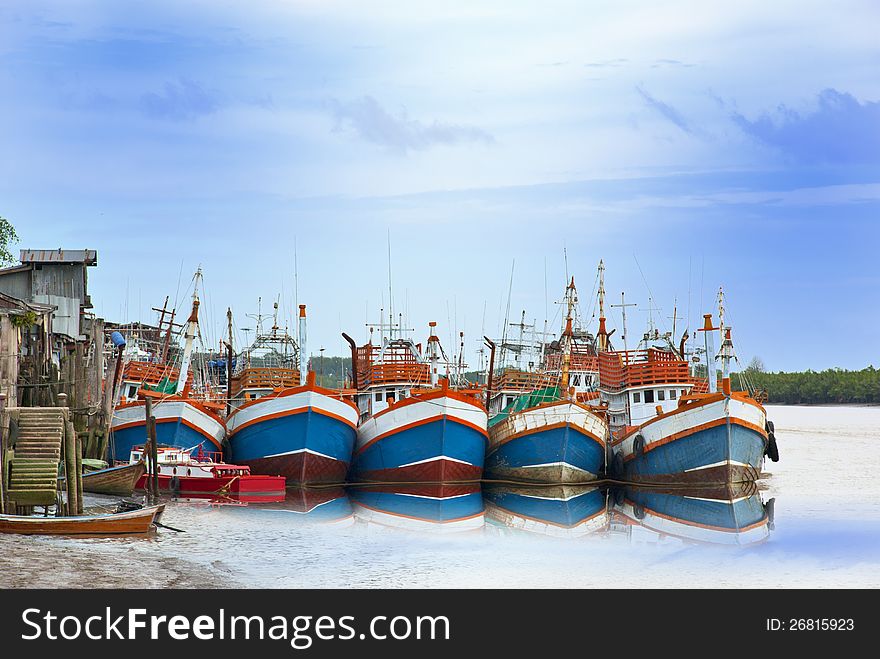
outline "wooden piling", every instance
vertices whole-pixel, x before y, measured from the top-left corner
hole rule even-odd
[[[152,479],[152,491],[153,497],[157,499],[159,495],[159,478],[158,451],[156,433],[156,418],[151,415],[148,422],[150,430],[151,440],[151,457],[154,467]]]
[[[145,396],[145,402],[146,428],[148,437],[144,451],[145,457],[148,456],[148,468],[147,491],[154,499],[158,497],[158,454],[156,434],[156,421],[153,415],[152,404],[152,400],[150,396]]]
[[[67,508],[69,516],[76,516],[78,508],[76,466],[76,433],[67,411],[65,411],[65,431],[62,438],[65,470],[65,481],[67,497]],[[67,408],[68,396],[64,392],[58,395],[59,407]]]
[[[6,488],[5,484],[6,472],[6,445],[8,433],[7,425],[8,423],[8,416],[5,412],[6,394],[0,392],[0,514],[6,514]]]
[[[77,514],[81,515],[84,511],[82,472],[83,444],[82,438],[79,433],[74,433],[75,449],[75,462],[77,505]]]

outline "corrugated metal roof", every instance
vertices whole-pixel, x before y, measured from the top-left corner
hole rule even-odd
[[[20,259],[22,263],[83,263],[90,266],[97,265],[97,254],[96,250],[65,250],[60,248],[56,250],[44,250],[22,249],[20,253]]]

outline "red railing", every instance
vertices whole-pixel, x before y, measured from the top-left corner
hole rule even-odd
[[[506,391],[517,391],[528,392],[558,384],[558,376],[540,372],[529,372],[511,368],[507,368],[494,379],[492,385],[493,392]]]
[[[425,363],[419,363],[414,356],[408,349],[394,348],[387,348],[380,362],[373,360],[378,358],[380,348],[368,344],[358,348],[358,359],[357,363],[358,383],[360,387],[383,384],[402,383],[421,385],[428,383],[430,379],[429,365]]]
[[[285,388],[299,386],[300,382],[300,375],[298,369],[291,369],[268,367],[245,368],[241,373],[233,377],[231,381],[230,392],[232,396],[245,389]]]
[[[599,368],[599,359],[597,355],[577,354],[571,354],[569,370],[574,371],[598,372]],[[552,353],[545,356],[545,369],[549,371],[561,371],[562,363],[562,355],[559,353]]]
[[[158,364],[147,362],[142,362],[132,361],[125,365],[122,376],[122,381],[139,382],[144,383],[151,386],[155,386],[163,379],[173,382],[177,380],[179,376],[179,370],[166,364]],[[191,382],[192,378],[192,373],[188,373],[188,381]]]
[[[671,352],[650,348],[646,350],[604,352],[599,355],[599,366],[600,386],[607,390],[621,390],[626,388],[673,383],[687,384],[692,382],[687,361],[680,359]]]

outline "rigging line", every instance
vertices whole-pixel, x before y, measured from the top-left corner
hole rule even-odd
[[[705,265],[705,257],[702,257],[701,268],[701,274],[700,297],[700,304],[698,314],[701,313],[704,308],[703,305],[704,285]]]
[[[651,298],[652,304],[650,305],[648,310],[650,314],[654,314],[651,308],[656,301],[652,291],[644,274],[634,251],[633,256],[639,270],[641,276]],[[667,332],[661,307],[657,307],[656,311],[660,312],[659,319],[664,333]]]
[[[500,361],[503,365],[505,354],[505,346],[507,338],[507,333],[509,320],[509,316],[515,265],[515,259],[512,260],[511,272],[509,284],[508,297],[502,333],[502,337]]]
[[[544,275],[545,309],[545,316],[544,320],[547,321],[549,314],[549,295],[548,291],[547,268],[547,260],[545,255],[544,262]]]
[[[175,299],[174,304],[172,308],[175,309],[177,308],[180,298],[180,289],[182,278],[182,273],[184,265],[184,260],[182,257],[180,264],[178,278],[175,295]]]
[[[388,260],[388,284],[389,298],[388,302],[389,316],[389,339],[393,339],[393,308],[392,285],[392,262],[391,253],[390,226],[387,230]]]
[[[691,298],[692,276],[692,254],[689,257],[689,265],[688,288],[688,293],[687,316],[687,330],[689,331],[691,324],[692,320],[691,315]],[[673,341],[675,338],[673,336]]]
[[[584,329],[586,329],[595,317],[595,313],[598,302],[598,295],[599,273],[598,268],[596,274],[594,281],[593,288],[592,286],[590,297],[592,301],[589,312],[590,319]]]
[[[298,310],[298,266],[298,259],[297,238],[298,237],[294,236],[294,293],[295,303],[294,307]]]

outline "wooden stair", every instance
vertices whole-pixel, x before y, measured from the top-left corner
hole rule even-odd
[[[52,505],[56,502],[59,467],[62,457],[62,440],[64,436],[66,417],[64,408],[51,407],[49,408],[18,408],[13,435],[12,457],[8,464],[8,499],[19,506]]]

